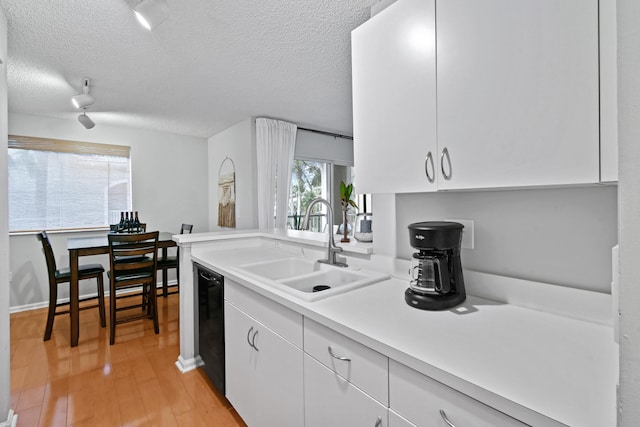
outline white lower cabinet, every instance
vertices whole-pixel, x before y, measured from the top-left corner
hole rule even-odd
[[[391,360],[389,366],[389,386],[390,408],[409,422],[421,427],[444,427],[448,426],[463,427],[471,426],[476,427],[498,427],[527,426],[517,420],[459,392],[416,371]]]
[[[287,427],[300,427],[304,424],[303,381],[303,363],[302,350],[284,339],[273,331],[225,300],[225,332],[226,380],[226,396],[246,423],[252,427]]]
[[[416,425],[408,421],[404,418],[392,410],[389,410],[389,427],[417,427]]]
[[[304,324],[304,355],[305,427],[341,426],[348,427],[388,427],[388,361],[387,357],[341,334],[305,317]]]
[[[367,394],[333,371],[306,354],[304,358],[305,398],[305,427],[388,427],[388,410],[386,406],[377,401]]]

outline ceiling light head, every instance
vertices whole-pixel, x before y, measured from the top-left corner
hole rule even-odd
[[[95,102],[95,99],[89,94],[81,94],[72,97],[72,104],[73,104],[75,108],[79,109],[84,108],[91,105]]]
[[[86,115],[86,109],[84,109],[83,113],[78,116],[78,120],[86,129],[90,129],[94,127],[96,125],[95,124],[91,118],[90,120],[90,117]]]
[[[169,15],[169,9],[166,0],[142,0],[133,10],[138,20],[142,26],[151,31],[158,25],[165,21]]]
[[[72,97],[72,103],[74,107],[79,109],[84,108],[93,104],[95,100],[93,96],[89,94],[89,87],[90,79],[85,77],[83,80],[83,93]]]

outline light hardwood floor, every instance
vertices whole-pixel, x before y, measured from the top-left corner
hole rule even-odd
[[[18,426],[202,426],[227,427],[246,426],[227,400],[212,385],[204,373],[199,369],[182,374],[175,366],[179,351],[179,296],[175,294],[166,298],[158,297],[160,334],[155,336],[151,320],[147,320],[118,325],[116,329],[116,343],[109,347],[108,320],[106,328],[100,328],[97,308],[80,312],[80,344],[74,348],[69,347],[69,316],[56,316],[51,341],[43,342],[43,335],[46,322],[46,309],[11,314],[11,406],[18,415]]]

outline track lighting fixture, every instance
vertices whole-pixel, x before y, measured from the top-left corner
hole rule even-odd
[[[83,113],[78,116],[78,120],[86,129],[90,129],[94,127],[96,125],[90,117],[86,115],[86,108],[83,108]]]
[[[89,93],[89,82],[90,84],[89,78],[84,77],[83,80],[83,93],[72,97],[72,103],[77,109],[84,108],[93,104],[95,100]]]
[[[141,25],[150,31],[167,19],[169,15],[169,9],[166,0],[142,0],[137,6],[133,8],[135,14]]]

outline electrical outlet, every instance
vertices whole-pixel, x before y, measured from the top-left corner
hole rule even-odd
[[[474,236],[474,221],[466,219],[446,219],[446,221],[456,222],[462,224],[464,227],[463,231],[461,247],[468,249],[474,249],[474,243],[475,245]]]

